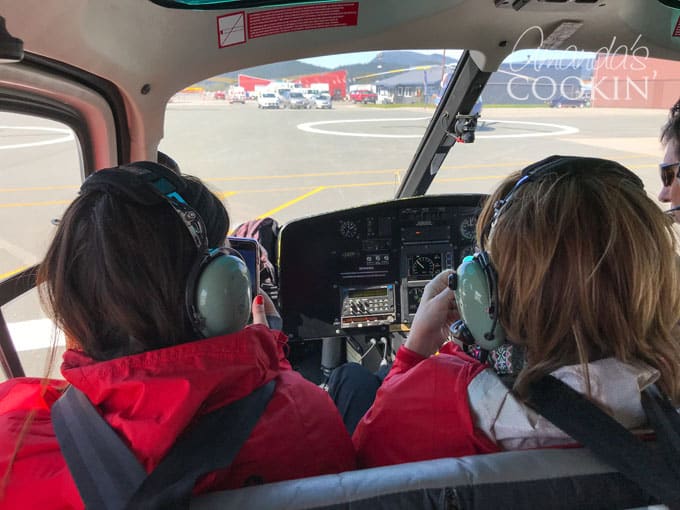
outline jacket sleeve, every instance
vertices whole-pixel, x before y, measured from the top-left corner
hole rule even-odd
[[[398,351],[393,364],[384,382],[386,382],[390,379],[406,372],[427,358],[403,346],[401,346]]]
[[[439,354],[418,360],[419,356],[402,348],[398,353],[397,368],[392,370],[377,393],[375,400],[356,428],[352,438],[356,449],[360,467],[370,467],[446,457],[454,457],[498,451],[494,443],[478,433],[474,426],[468,402],[467,389],[470,382],[485,367],[477,362],[461,355],[455,348],[446,346]]]
[[[0,509],[38,508],[47,510],[82,509],[83,505],[77,489],[63,458],[51,424],[50,413],[51,406],[61,394],[68,383],[64,381],[33,378],[15,378],[0,384],[0,428],[3,432],[0,436],[0,472],[8,476],[8,482],[0,498]],[[21,436],[24,425],[26,434]]]
[[[391,369],[385,379],[385,381],[396,375],[403,374],[427,358],[416,352],[409,349],[404,346],[401,346],[398,351]],[[440,353],[449,354],[460,357],[468,361],[474,362],[474,360],[465,355],[458,346],[458,345],[452,342],[447,342],[442,347],[438,354]]]

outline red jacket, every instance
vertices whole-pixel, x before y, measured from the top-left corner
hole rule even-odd
[[[241,398],[272,379],[276,379],[276,389],[263,415],[229,469],[211,473],[198,482],[195,493],[339,472],[356,468],[353,446],[335,406],[325,392],[293,371],[283,352],[287,337],[263,326],[251,326],[240,332],[97,363],[78,351],[66,351],[61,371],[66,380],[84,392],[110,425],[120,434],[148,471],[152,470],[169,450],[180,433],[192,424],[195,418]],[[0,384],[0,475],[5,473],[22,428],[31,413],[35,414],[12,468],[4,496],[0,493],[0,508],[81,509],[83,505],[58,446],[50,420],[50,408],[67,385],[64,381],[47,380],[41,393],[41,379],[19,378]]]
[[[377,394],[373,405],[359,423],[353,435],[353,441],[358,454],[358,462],[361,467],[370,467],[447,457],[456,457],[501,451],[494,442],[474,427],[467,396],[468,383],[486,367],[463,353],[453,343],[447,343],[441,350],[439,355],[426,358],[404,347],[399,349],[394,363]]]

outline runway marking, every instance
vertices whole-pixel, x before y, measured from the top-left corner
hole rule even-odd
[[[77,190],[81,187],[77,185],[70,185],[68,186],[64,185],[62,186],[36,186],[28,187],[6,188],[0,188],[0,192],[14,192],[37,191],[43,191],[66,190]]]
[[[259,215],[256,219],[260,219],[269,216],[324,190],[363,187],[372,187],[394,185],[394,181],[377,181],[365,183],[350,183],[319,186],[310,190],[310,186],[293,187],[215,192],[221,199],[238,194],[263,193],[268,193],[292,191],[306,191],[303,194]],[[451,170],[465,168],[506,167],[511,166],[519,168],[527,165],[531,161],[518,161],[509,163],[487,164],[474,164],[443,167],[439,170]],[[486,176],[450,177],[438,177],[436,182],[461,182],[482,181],[503,179],[507,175],[490,175]],[[15,207],[24,206],[51,205],[55,203],[69,203],[69,201],[51,201],[49,202],[38,202],[23,204],[0,204],[0,207]],[[0,281],[25,269],[29,266],[24,266],[0,275]],[[641,164],[639,165],[631,165],[631,169],[656,168],[657,164]],[[352,172],[353,173],[390,173],[395,171],[379,170],[380,171]],[[632,155],[622,159],[630,159],[648,157],[644,155]]]
[[[555,128],[558,130],[556,131],[532,133],[510,134],[486,135],[480,134],[476,134],[476,139],[488,139],[527,138],[553,136],[558,136],[574,134],[578,133],[580,130],[575,127],[557,124],[525,121],[503,120],[484,119],[485,122],[492,123],[498,123],[515,124],[531,126],[537,126]]]
[[[3,280],[21,272],[22,271],[28,268],[30,266],[22,266],[18,268],[4,273],[0,274],[0,280]]]
[[[30,131],[43,131],[51,133],[57,133],[66,134],[67,136],[36,142],[30,142],[18,144],[0,145],[0,150],[28,148],[62,143],[71,141],[75,139],[73,133],[70,129],[39,126],[14,126],[0,125],[0,129],[8,129]]]
[[[0,204],[0,208],[26,207],[50,206],[51,205],[65,205],[70,204],[73,200],[55,200],[51,201],[31,202],[26,202],[10,203]]]
[[[240,181],[263,180],[298,178],[313,177],[338,176],[359,175],[373,174],[395,173],[400,170],[392,169],[385,169],[383,170],[368,170],[346,171],[324,172],[300,173],[296,174],[274,175],[250,176],[238,176],[228,177],[208,178],[202,180],[205,182],[227,182]]]
[[[353,132],[346,132],[321,129],[314,126],[342,124],[367,123],[374,122],[392,122],[417,121],[430,119],[430,117],[413,117],[411,118],[386,118],[343,120],[322,121],[303,123],[296,126],[302,131],[320,134],[355,137],[376,138],[422,138],[422,133],[418,134],[408,135]],[[515,124],[529,126],[555,128],[554,131],[531,133],[486,135],[480,134],[475,135],[477,139],[523,138],[527,138],[553,136],[560,136],[578,133],[580,129],[570,126],[548,123],[524,121],[483,119],[488,123]]]
[[[48,349],[54,346],[60,347],[65,345],[65,336],[63,332],[57,328],[52,320],[44,318],[15,322],[11,322],[7,324],[11,336],[14,340],[16,349],[20,352],[25,351],[41,349]]]
[[[482,168],[521,168],[532,162],[528,160],[505,163],[457,165],[442,166],[439,171],[440,177],[437,178],[437,182],[451,182],[479,180],[487,180],[491,178],[502,178],[506,176],[475,176],[455,178],[446,178],[441,176],[442,171]],[[272,193],[308,190],[314,186],[293,186],[289,187],[220,191],[213,191],[221,199],[236,195],[258,193]],[[306,174],[291,174],[287,176],[266,176],[266,178],[276,177],[285,178],[293,178],[313,176],[339,176],[351,174],[357,175],[388,174],[398,175],[406,170],[370,170],[369,171],[337,172]],[[0,204],[0,208],[27,207],[33,207],[70,204],[70,200],[27,202]],[[349,183],[345,184],[326,185],[321,187],[330,188],[353,187],[367,185],[376,185],[371,183],[362,183],[356,184]],[[637,170],[651,168],[657,169],[658,164],[639,164],[637,165],[629,165],[632,170]],[[30,191],[37,188],[0,188],[0,192]],[[620,160],[648,157],[644,155],[635,155],[617,159]],[[40,190],[62,189],[66,187],[41,187]],[[395,181],[381,181],[381,185],[392,185]],[[227,180],[220,178],[216,179],[204,179],[204,182]],[[248,177],[236,177],[232,180],[248,180]],[[606,159],[616,159],[611,157]]]
[[[325,186],[320,186],[316,188],[287,202],[258,216],[256,219],[260,219],[269,216],[286,208],[319,192],[327,188]]]
[[[222,200],[223,200],[228,197],[232,196],[238,193],[240,193],[236,191],[213,191],[213,192],[216,196]]]
[[[432,117],[395,118],[357,119],[353,120],[339,120],[311,122],[299,124],[297,128],[303,131],[307,132],[340,136],[376,138],[422,138],[423,134],[405,135],[378,134],[372,133],[358,133],[334,131],[319,129],[315,127],[320,125],[343,124],[382,122],[396,122],[413,121],[428,120]]]

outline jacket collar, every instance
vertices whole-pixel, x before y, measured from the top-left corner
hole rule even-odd
[[[196,341],[101,362],[91,359],[81,352],[73,350],[66,351],[61,369],[65,379],[85,393],[110,425],[134,444],[139,458],[153,467],[195,417],[238,400],[277,376],[279,370],[287,365],[283,352],[286,336],[256,324],[234,334]]]
[[[471,410],[476,427],[505,449],[520,449],[556,445],[575,442],[547,420],[536,413],[515,397],[492,370],[484,370],[468,385],[468,396]],[[601,408],[628,429],[638,429],[646,424],[646,416],[641,404],[641,392],[659,378],[659,371],[643,363],[630,364],[619,361],[613,358],[607,358],[590,363],[588,367],[592,399]],[[554,371],[552,375],[582,394],[586,394],[586,378],[580,365],[569,365]]]

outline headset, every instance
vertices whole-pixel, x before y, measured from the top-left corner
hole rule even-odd
[[[247,265],[238,252],[226,247],[210,248],[205,224],[200,216],[187,202],[181,194],[188,187],[183,178],[164,166],[150,161],[140,161],[117,167],[98,171],[86,179],[81,187],[81,192],[95,190],[109,193],[116,191],[129,201],[148,206],[166,202],[183,222],[197,249],[197,256],[187,279],[185,291],[185,308],[193,327],[198,334],[206,338],[233,333],[244,328],[250,316],[252,299],[250,279]]]
[[[623,166],[613,161],[596,158],[554,155],[528,166],[523,170],[519,179],[509,192],[501,199],[495,202],[491,219],[484,229],[481,241],[480,252],[464,258],[456,271],[449,278],[449,286],[453,291],[461,319],[451,326],[452,334],[467,345],[475,344],[485,351],[491,351],[501,346],[506,340],[506,334],[499,320],[501,313],[498,291],[498,276],[489,256],[483,245],[485,238],[490,238],[499,218],[511,203],[518,190],[528,183],[537,181],[549,174],[573,172],[575,167],[591,169],[604,165],[616,168],[624,177],[644,190],[644,185],[639,177]]]

